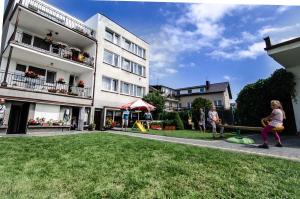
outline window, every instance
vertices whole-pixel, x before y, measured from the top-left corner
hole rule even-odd
[[[26,70],[26,65],[17,64],[16,67],[16,71],[23,72],[27,71]]]
[[[188,91],[188,94],[192,94],[192,90],[190,88]]]
[[[107,29],[106,28],[105,37],[106,39],[112,42],[113,42],[113,34],[114,36],[113,32],[112,32]]]
[[[124,40],[124,48],[130,51],[131,51],[131,42],[125,39]]]
[[[205,92],[205,88],[203,87],[200,88],[200,93],[204,93]]]
[[[187,108],[189,108],[189,109],[192,107],[191,104],[192,106],[191,102],[187,102]]]
[[[56,76],[56,72],[51,71],[47,71],[46,82],[49,83],[55,83]]]
[[[115,44],[120,45],[120,35],[119,35],[108,29],[106,29],[105,36],[106,39]]]
[[[215,100],[214,103],[215,106],[222,106],[222,100]]]
[[[119,65],[119,57],[118,55],[106,50],[104,50],[104,62],[111,65],[118,67]]]
[[[125,94],[130,94],[131,92],[131,88],[130,90],[131,84],[124,82],[122,82],[121,92]]]
[[[32,37],[31,35],[24,33],[23,32],[22,43],[26,44],[31,45]]]
[[[118,80],[103,76],[102,79],[102,87],[104,90],[113,91],[117,92],[118,90]]]
[[[44,76],[44,78],[46,74],[46,70],[44,69],[39,68],[31,66],[29,66],[28,71],[31,71],[35,73],[36,74],[41,75],[39,76]]]
[[[180,102],[178,105],[178,108],[181,108],[182,106],[182,104]]]
[[[43,41],[45,40],[38,37],[34,37],[34,39],[33,46],[41,49],[49,51],[50,47],[50,43]]]
[[[136,96],[141,97],[143,96],[143,88],[139,86],[136,86]]]
[[[131,71],[130,62],[129,60],[123,58],[122,63],[122,69],[126,70],[127,71]]]

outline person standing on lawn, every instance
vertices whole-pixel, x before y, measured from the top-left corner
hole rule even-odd
[[[150,126],[151,121],[153,121],[153,118],[151,113],[149,109],[148,112],[147,111],[144,115],[144,118],[146,122],[147,126],[147,129],[149,132]]]
[[[6,111],[5,100],[6,99],[2,98],[0,100],[0,126],[2,126],[4,122],[5,116]]]
[[[126,132],[128,127],[129,121],[129,116],[130,112],[129,111],[127,107],[123,112],[122,117],[122,129],[123,131],[125,125],[125,130]]]
[[[217,131],[216,130],[217,125],[219,125],[220,121],[218,114],[216,110],[216,107],[215,106],[211,106],[210,111],[208,113],[208,120],[212,127],[213,138],[217,137],[216,136]],[[224,131],[224,127],[221,127],[220,130],[221,137],[224,137],[223,133]]]
[[[263,128],[261,132],[262,138],[264,143],[263,144],[258,146],[259,148],[263,148],[267,149],[269,148],[267,139],[268,137],[268,133],[273,130],[272,129],[283,126],[283,120],[286,119],[285,113],[279,100],[273,100],[272,99],[271,104],[272,113],[268,116],[262,119],[265,120],[270,120],[269,124]],[[282,145],[280,137],[278,133],[276,132],[275,131],[274,135],[277,142],[276,147],[282,147]]]
[[[200,108],[199,112],[200,111],[199,126],[199,128],[201,132],[205,132],[206,129],[205,124],[205,111],[204,113],[203,108]]]

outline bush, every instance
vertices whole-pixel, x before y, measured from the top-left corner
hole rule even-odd
[[[271,113],[270,102],[272,100],[279,100],[282,104],[286,114],[287,119],[284,122],[285,127],[287,132],[291,133],[296,132],[296,129],[294,115],[291,97],[295,97],[295,84],[294,77],[292,73],[288,72],[284,69],[278,69],[268,78],[263,80],[259,80],[255,83],[246,85],[241,91],[238,95],[237,100],[237,111],[238,123],[242,125],[257,126],[261,126],[260,122],[261,118],[265,117]]]
[[[165,106],[165,98],[162,96],[161,96],[159,92],[152,92],[145,96],[144,96],[143,100],[151,104],[156,107],[156,108],[152,115],[154,120],[161,119],[159,118],[162,113],[163,113]]]
[[[183,130],[184,128],[183,121],[182,123],[181,117],[180,117],[178,112],[163,112],[162,116],[161,114],[161,119],[164,120],[169,121],[173,121],[174,125],[176,125],[176,128],[179,130]]]

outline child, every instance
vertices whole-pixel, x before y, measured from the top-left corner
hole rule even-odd
[[[262,129],[261,134],[264,142],[263,144],[258,146],[259,148],[263,148],[267,149],[269,148],[267,140],[268,136],[268,133],[274,128],[279,127],[283,125],[283,119],[286,119],[285,114],[285,113],[283,110],[281,103],[277,100],[272,100],[271,103],[271,107],[273,110],[271,114],[265,118],[263,119],[266,120],[271,120],[267,126]],[[276,147],[282,147],[281,139],[280,138],[277,132],[274,135],[277,142]]]
[[[205,113],[201,107],[200,109],[200,113],[199,124],[199,128],[201,132],[205,132],[206,128],[205,127]]]

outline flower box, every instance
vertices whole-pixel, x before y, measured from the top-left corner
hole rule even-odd
[[[64,78],[59,78],[57,82],[57,83],[61,84],[65,84],[66,82],[65,83]]]
[[[164,130],[176,130],[176,126],[166,126],[165,125]]]
[[[47,90],[49,91],[47,92],[56,93],[57,91],[57,89],[53,88],[51,88]]]
[[[154,130],[162,130],[162,129],[161,125],[153,124],[154,125],[150,125],[150,128]]]
[[[32,71],[26,71],[25,73],[25,77],[33,78],[34,79],[38,78],[38,74],[37,74]]]
[[[83,80],[81,80],[79,81],[77,86],[81,88],[84,88],[84,84]]]

